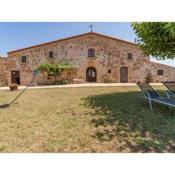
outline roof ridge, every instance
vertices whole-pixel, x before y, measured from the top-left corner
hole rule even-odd
[[[40,44],[34,45],[27,47],[11,51],[7,52],[7,54],[9,54],[21,51],[28,49],[32,49],[33,48],[42,46],[53,43],[58,42],[60,42],[66,40],[75,38],[83,36],[90,34],[93,34],[104,37],[115,40],[126,43],[131,44],[137,46],[137,44],[124,40],[117,38],[105,35],[100,33],[92,32],[89,32],[81,34],[68,37],[60,39],[59,39],[52,41],[45,42]]]

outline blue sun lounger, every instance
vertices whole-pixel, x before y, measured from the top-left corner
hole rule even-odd
[[[168,90],[165,91],[168,98],[173,97],[175,97],[175,82],[162,82],[163,84]]]
[[[142,97],[148,100],[149,101],[149,105],[151,112],[152,110],[152,102],[154,102],[166,105],[170,107],[175,107],[175,99],[171,99],[163,96],[160,96],[149,84],[143,83],[137,83],[138,87],[140,88],[142,93]]]

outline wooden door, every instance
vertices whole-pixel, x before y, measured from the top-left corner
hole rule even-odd
[[[86,81],[89,82],[96,82],[97,72],[96,74],[96,69],[92,67],[89,67],[86,71]]]
[[[128,68],[126,67],[121,67],[120,70],[120,82],[123,83],[127,83],[128,81]]]
[[[11,82],[16,84],[20,85],[20,72],[18,71],[11,71]]]

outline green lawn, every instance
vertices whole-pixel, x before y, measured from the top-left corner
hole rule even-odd
[[[47,89],[28,90],[15,104],[8,108],[4,109],[0,109],[0,152],[175,152],[175,110],[171,112],[166,106],[155,104],[153,106],[153,112],[150,112],[147,102],[138,98],[137,96],[139,89],[136,87],[84,87],[79,88],[69,88]],[[18,92],[4,92],[0,91],[0,103],[6,103],[15,96]],[[162,87],[156,87],[160,89]]]

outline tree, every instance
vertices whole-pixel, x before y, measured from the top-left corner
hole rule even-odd
[[[55,84],[56,82],[56,77],[61,74],[61,70],[59,66],[57,65],[51,64],[50,70],[48,71],[50,71],[49,74],[50,75],[54,77],[55,79]]]
[[[152,75],[150,71],[148,69],[148,71],[145,77],[145,83],[150,83],[152,80]]]
[[[54,64],[47,63],[43,63],[39,65],[37,69],[38,70],[43,73],[43,72],[47,72],[48,75],[53,76],[54,76],[55,80],[55,84],[56,82],[56,78],[59,74],[60,76],[61,71],[60,67],[58,65]]]
[[[62,64],[64,63],[58,64],[43,63],[41,64],[40,64],[36,70],[38,70],[42,73],[46,72],[47,74],[54,77],[55,79],[55,84],[56,82],[57,75],[58,77],[61,73],[62,72],[66,70],[67,71],[72,70],[73,68],[70,64],[66,63]]]
[[[136,22],[131,24],[137,36],[137,42],[143,51],[146,55],[151,55],[156,58],[160,60],[170,59],[174,59],[175,55],[175,22],[143,22],[140,23]]]
[[[49,73],[50,72],[50,68],[52,65],[48,63],[43,63],[39,65],[35,70],[36,71],[40,71],[42,73],[46,72]]]

